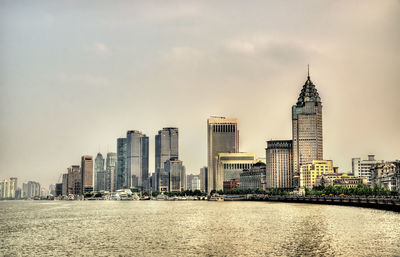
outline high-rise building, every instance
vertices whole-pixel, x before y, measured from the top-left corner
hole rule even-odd
[[[323,145],[322,122],[322,103],[316,88],[310,78],[309,74],[298,98],[296,105],[292,106],[292,113],[293,163],[293,171],[295,175],[294,183],[294,187],[298,187],[298,181],[300,168],[302,164],[316,160],[323,160]]]
[[[15,180],[11,178],[10,180],[4,179],[6,180],[0,181],[0,199],[15,199],[15,193],[16,189],[15,184]]]
[[[207,120],[208,132],[208,173],[207,190],[209,194],[212,190],[216,190],[223,187],[223,182],[219,178],[223,177],[219,174],[217,174],[216,160],[219,153],[235,153],[239,152],[239,137],[238,124],[237,119],[228,119],[224,117],[212,117]]]
[[[93,157],[91,156],[85,155],[81,157],[81,194],[83,194],[87,192],[92,192],[94,188],[93,187]]]
[[[179,137],[178,128],[170,127],[164,128],[158,132],[158,133],[155,137],[155,171],[158,173],[164,169],[164,163],[172,158],[179,159]]]
[[[368,159],[366,160],[361,160],[361,158],[352,158],[352,172],[355,177],[363,177],[367,179],[367,184],[370,185],[372,184],[371,179],[371,168],[375,166],[375,164],[384,163],[384,161],[382,160],[375,160],[375,155],[368,155]]]
[[[149,168],[149,139],[146,135],[139,131],[132,130],[127,132],[127,173],[130,180],[128,184],[129,187],[134,187],[142,189],[144,185],[148,179],[149,175],[148,166]]]
[[[166,161],[164,164],[164,171],[168,173],[169,175],[169,191],[181,191],[185,190],[186,186],[186,175],[185,168],[182,163],[182,161],[178,160],[175,158],[171,158],[171,159]]]
[[[301,189],[302,188],[306,188],[311,189],[316,185],[316,181],[317,177],[322,175],[323,174],[329,174],[333,173],[333,164],[332,160],[313,160],[313,161],[305,163],[300,167],[300,172],[299,176],[300,180],[299,180]]]
[[[94,191],[97,191],[104,190],[105,181],[104,180],[104,159],[101,153],[98,153],[95,159],[94,170]],[[99,188],[99,184],[101,184],[101,188]],[[98,177],[99,173],[101,173],[100,176],[99,175]]]
[[[292,152],[292,140],[271,140],[267,141],[266,156],[266,189],[274,188],[289,189],[293,188],[293,168],[292,159],[293,161]]]
[[[121,189],[125,189],[129,188],[129,183],[130,179],[128,179],[127,166],[127,138],[118,138],[117,141],[117,158],[114,176],[114,191]]]
[[[106,172],[105,177],[106,175],[105,182],[105,190],[108,191],[114,191],[114,175],[117,157],[117,154],[115,153],[109,152],[108,154],[107,152],[106,163]]]
[[[186,190],[190,190],[194,191],[196,190],[200,190],[200,176],[198,173],[197,175],[193,174],[188,174],[190,175],[186,175]]]
[[[240,178],[240,174],[246,169],[249,170],[252,166],[258,162],[255,157],[255,153],[249,153],[244,152],[240,153],[218,153],[216,160],[216,167],[217,171],[216,172],[217,175],[216,180],[216,190],[223,190],[223,182],[228,181],[234,180]]]
[[[23,192],[22,194],[25,199],[37,197],[40,197],[41,189],[40,183],[32,181],[28,181],[27,183],[23,183],[23,189],[22,187]]]
[[[200,190],[203,192],[208,192],[207,186],[208,176],[208,167],[205,166],[200,169]]]
[[[69,174],[68,173],[64,173],[63,175],[62,173],[62,195],[67,196],[68,196],[68,192],[69,180],[68,182],[69,178]]]
[[[81,194],[81,173],[80,166],[78,165],[73,165],[67,168],[68,174],[68,194],[72,194],[77,195]]]

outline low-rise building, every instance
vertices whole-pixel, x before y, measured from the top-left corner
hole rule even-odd
[[[239,188],[239,185],[240,179],[231,179],[233,180],[225,181],[224,180],[224,184],[223,189],[224,191],[237,189]]]
[[[315,185],[317,176],[319,176],[323,174],[326,174],[333,173],[333,161],[331,160],[313,160],[312,162],[308,162],[304,164],[300,167],[300,186],[301,188],[305,188],[312,189]]]
[[[384,161],[382,160],[375,160],[375,155],[368,155],[368,159],[366,160],[361,160],[361,158],[352,158],[352,173],[353,173],[355,177],[365,177],[367,180],[368,185],[372,185],[371,178],[371,168],[380,163],[384,163]]]
[[[259,162],[253,165],[253,167],[249,170],[244,170],[240,175],[240,179],[239,188],[242,189],[266,189],[266,164],[262,162]]]
[[[362,184],[366,185],[368,180],[364,177],[355,177],[351,175],[346,174],[342,174],[332,173],[330,174],[322,174],[318,176],[317,176],[316,180],[315,187],[322,186],[326,187],[327,186],[331,185],[332,186],[337,186],[352,187],[356,187],[360,184]]]
[[[382,163],[378,163],[371,167],[371,185],[373,186],[377,185],[385,188],[391,190],[396,191],[400,193],[400,160],[395,161]]]

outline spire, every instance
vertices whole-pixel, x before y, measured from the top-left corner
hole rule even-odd
[[[321,100],[318,93],[316,88],[310,78],[309,64],[308,63],[307,75],[307,79],[301,91],[297,102],[297,106],[304,106],[305,101],[306,102],[310,102],[321,103]]]

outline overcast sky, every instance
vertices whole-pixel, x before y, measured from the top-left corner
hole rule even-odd
[[[240,151],[255,152],[258,157],[265,157],[266,139],[291,139],[291,107],[296,101],[307,75],[307,64],[310,64],[311,78],[317,88],[323,103],[324,158],[333,160],[343,173],[351,170],[351,158],[375,154],[378,159],[391,160],[400,159],[400,1],[316,1],[0,1],[0,179],[16,176],[22,181],[34,180],[46,185],[57,182],[60,174],[73,164],[80,164],[80,156],[84,154],[94,155],[98,152],[116,151],[116,139],[125,135],[127,130],[139,130],[150,136],[150,173],[154,168],[154,136],[161,127],[177,126],[180,133],[180,156],[187,168],[187,173],[199,173],[199,169],[207,163],[207,143],[206,120],[211,114],[238,118],[240,133]]]

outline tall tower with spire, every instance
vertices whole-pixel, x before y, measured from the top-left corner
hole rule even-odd
[[[322,122],[322,103],[316,88],[310,78],[309,69],[308,67],[308,74],[307,79],[301,91],[296,104],[292,106],[292,122],[293,154],[294,187],[298,187],[298,177],[301,164],[315,160],[323,160],[323,145]]]

